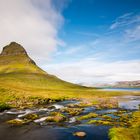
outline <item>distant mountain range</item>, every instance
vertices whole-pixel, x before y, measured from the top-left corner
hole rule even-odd
[[[135,88],[139,87],[140,89],[140,80],[136,80],[138,81],[124,81],[118,82],[113,85],[113,87],[131,87],[129,88],[135,87]]]
[[[79,85],[85,85],[91,87],[100,87],[98,88],[102,87],[106,87],[104,88],[108,87],[121,88],[140,88],[140,80],[136,80],[138,81],[123,81],[112,83],[105,83],[101,84],[103,83],[89,84],[90,85],[83,83],[79,83]]]

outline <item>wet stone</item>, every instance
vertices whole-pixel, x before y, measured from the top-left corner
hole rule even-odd
[[[74,136],[81,137],[85,137],[87,134],[86,133],[81,131],[82,132],[77,132],[73,133]]]

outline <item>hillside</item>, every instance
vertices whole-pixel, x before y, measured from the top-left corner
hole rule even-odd
[[[0,73],[10,73],[17,72],[15,73],[19,72],[22,73],[20,72],[27,73],[39,73],[41,74],[46,73],[38,67],[35,63],[28,55],[26,51],[21,45],[16,43],[17,42],[11,42],[10,44],[4,47],[1,54],[0,55]]]
[[[0,55],[0,103],[2,102],[7,103],[13,106],[19,107],[20,106],[32,105],[36,104],[41,101],[44,102],[48,101],[48,99],[52,101],[56,101],[65,99],[70,98],[93,98],[96,96],[102,96],[100,97],[111,96],[121,94],[123,94],[120,92],[116,92],[100,91],[94,88],[87,87],[74,84],[64,81],[60,79],[53,75],[51,75],[47,73],[37,66],[35,62],[29,57],[25,49],[20,45],[15,42],[13,42],[8,45],[4,47],[1,54]],[[122,93],[124,94],[128,94],[124,92]]]
[[[85,92],[89,92],[94,89],[93,88],[89,88],[82,86],[77,85],[67,82],[64,81],[54,76],[47,73],[37,66],[35,62],[29,57],[26,51],[21,45],[16,43],[17,42],[13,42],[8,45],[4,47],[1,54],[0,55],[0,101],[10,99],[14,97],[14,99],[18,97],[19,98],[23,96],[33,96],[49,98],[57,98],[74,97],[74,94],[85,94]]]
[[[13,83],[8,86],[13,85],[14,85],[14,81],[17,89],[17,84],[22,83],[22,87],[23,86],[27,87],[25,88],[32,87],[33,89],[34,85],[37,89],[37,87],[45,89],[66,88],[81,88],[81,87],[81,86],[66,82],[60,79],[55,76],[51,75],[44,71],[36,65],[36,64],[28,55],[26,51],[21,45],[16,43],[17,42],[11,42],[10,44],[4,47],[2,52],[0,55],[0,78],[2,82],[2,83],[6,83],[7,86],[9,82],[10,83]],[[82,88],[86,88],[84,87],[82,87]]]

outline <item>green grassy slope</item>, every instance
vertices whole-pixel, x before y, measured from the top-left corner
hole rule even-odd
[[[110,92],[100,91],[94,88],[89,88],[66,82],[52,75],[50,75],[38,67],[33,60],[29,57],[24,49],[19,44],[15,43],[11,43],[11,44],[5,47],[2,52],[0,56],[0,101],[3,102],[7,102],[21,99],[24,97],[36,97],[56,99],[61,98],[91,98],[98,95],[99,96],[117,95],[121,93],[117,92]],[[125,94],[124,91],[123,94]]]
[[[24,54],[20,54],[18,55],[14,55],[16,56],[10,55],[12,56],[8,55],[10,56],[1,56],[0,54],[0,71],[1,75],[3,73],[21,72],[22,73],[43,73],[41,74],[45,73],[44,74],[46,73],[38,67],[38,66],[33,63],[35,62],[32,62],[32,60]]]
[[[0,56],[0,100],[7,100],[7,97],[9,97],[8,99],[14,96],[40,96],[48,98],[55,98],[65,96],[70,97],[72,93],[72,97],[76,93],[80,91],[87,91],[92,89],[70,83],[62,80],[52,75],[50,75],[38,67],[32,59],[28,56],[26,52],[22,46],[14,42],[5,47],[4,47],[4,48]]]

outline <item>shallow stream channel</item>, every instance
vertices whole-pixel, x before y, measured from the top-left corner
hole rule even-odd
[[[118,97],[113,97],[111,101],[111,99],[104,101],[103,99],[99,99],[91,103],[91,102],[80,100],[70,100],[54,103],[47,105],[40,106],[36,108],[30,108],[21,110],[17,109],[13,109],[5,111],[0,113],[0,140],[81,140],[79,139],[88,140],[109,140],[108,133],[109,129],[115,126],[125,126],[125,127],[129,126],[128,120],[132,112],[139,110],[140,96],[120,96]],[[75,133],[78,132],[85,132],[85,136],[77,136]],[[117,101],[117,106],[116,104]]]

